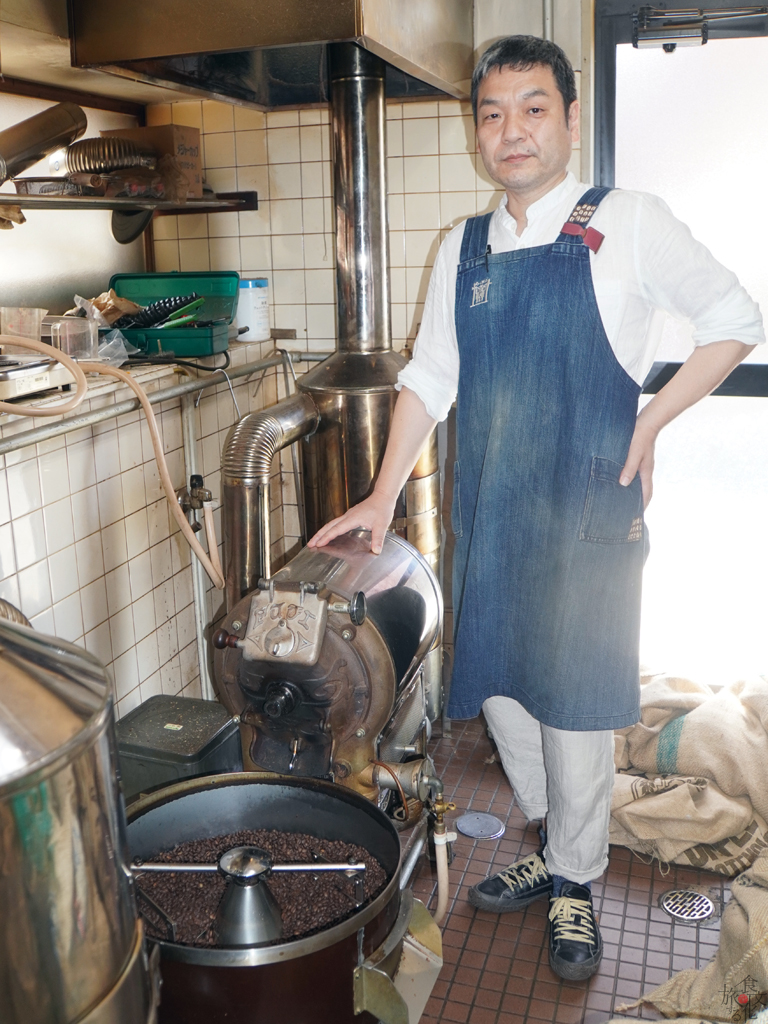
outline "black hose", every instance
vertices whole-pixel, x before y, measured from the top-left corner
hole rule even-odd
[[[169,355],[150,355],[146,354],[129,356],[128,363],[133,366],[142,364],[161,365],[178,365],[183,367],[211,373],[227,369],[230,365],[231,361],[229,353],[226,349],[224,353],[225,361],[222,366],[206,366],[197,362],[176,357]]]

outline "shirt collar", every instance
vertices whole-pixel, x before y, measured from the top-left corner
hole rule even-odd
[[[548,214],[565,199],[566,195],[577,186],[576,177],[572,172],[568,172],[565,179],[529,207],[526,212],[527,226],[524,233],[528,231],[535,223]],[[499,209],[503,224],[515,234],[517,228],[517,224],[514,218],[507,212],[507,197],[505,192],[501,200]]]

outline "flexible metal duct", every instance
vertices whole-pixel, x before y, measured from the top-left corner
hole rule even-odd
[[[142,151],[138,145],[130,139],[116,138],[96,138],[84,139],[69,146],[66,152],[66,168],[68,173],[89,173],[104,174],[124,168],[141,167],[153,169],[157,166],[157,158],[155,154]]]
[[[227,609],[231,609],[243,595],[253,590],[261,576],[268,577],[272,574],[270,512],[270,480],[273,458],[280,450],[317,429],[319,418],[314,402],[308,395],[300,393],[285,399],[268,409],[245,416],[232,428],[226,440],[222,459],[226,588]]]
[[[0,599],[0,618],[31,628],[31,624],[27,617],[15,606],[6,600]]]

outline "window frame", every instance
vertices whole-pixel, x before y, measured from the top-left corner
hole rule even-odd
[[[616,90],[616,45],[632,42],[633,15],[643,5],[622,0],[595,0],[594,39],[595,43],[594,96],[594,172],[595,184],[613,187],[615,183]],[[768,36],[768,15],[730,22],[716,21],[709,22],[709,40]],[[702,10],[741,8],[745,5],[734,0],[699,0],[698,8]],[[675,4],[663,4],[662,8],[683,9],[684,3]],[[674,54],[669,54],[669,59],[674,60]]]
[[[632,4],[625,0],[596,0],[594,12],[595,65],[594,72],[594,145],[593,164],[595,185],[615,187],[617,45],[632,42],[633,15],[642,4]],[[750,363],[736,368],[724,384],[713,392],[713,396],[768,397],[768,364]],[[709,22],[709,39],[768,37],[768,15],[730,22],[715,21]],[[673,376],[681,363],[655,362],[644,383],[643,393],[654,394]],[[736,0],[698,0],[701,11],[744,7]],[[663,4],[671,10],[685,8],[684,3]],[[668,59],[676,59],[673,52]]]

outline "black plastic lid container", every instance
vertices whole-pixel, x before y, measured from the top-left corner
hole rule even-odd
[[[117,723],[116,728],[123,789],[126,800],[164,785],[195,776],[242,771],[242,757],[238,721],[218,702],[175,696],[157,695],[142,703]]]

